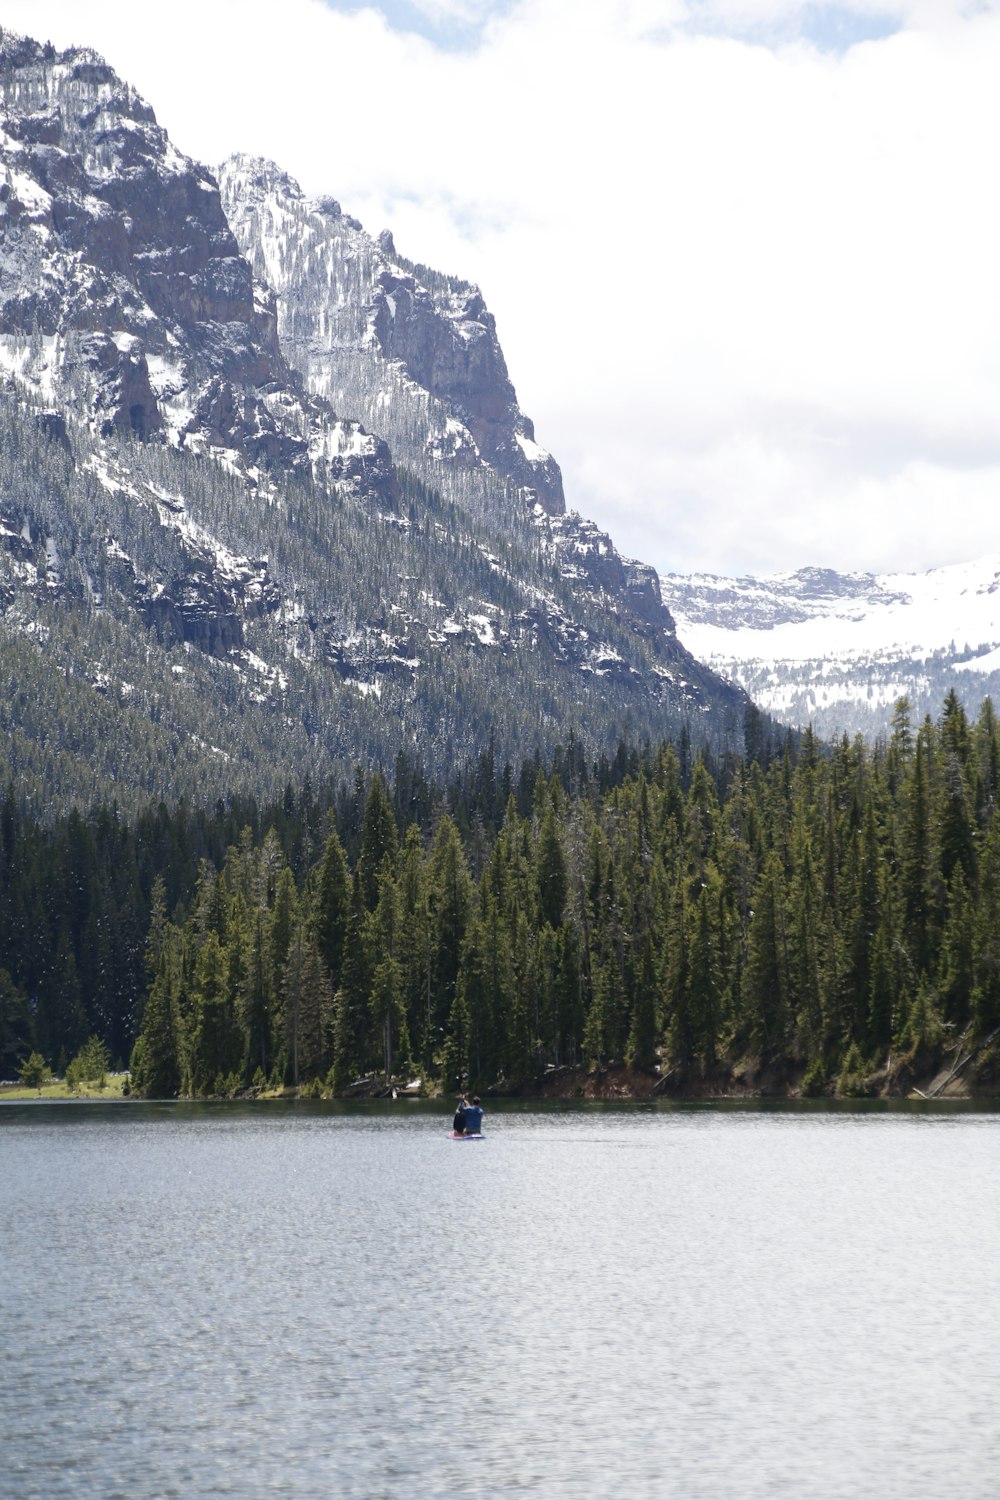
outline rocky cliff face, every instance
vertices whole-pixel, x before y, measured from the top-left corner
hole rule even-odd
[[[355,424],[336,424],[322,403],[306,397],[280,350],[273,294],[255,281],[227,222],[214,178],[174,148],[149,107],[97,54],[81,48],[63,53],[0,31],[0,83],[5,109],[0,126],[0,267],[0,361],[44,390],[88,407],[105,436],[115,430],[146,440],[166,433],[176,444],[225,450],[248,472],[328,464],[334,477],[389,487],[388,451]]]
[[[291,176],[267,159],[237,155],[219,170],[220,190],[229,221],[256,275],[275,290],[280,342],[310,390],[329,399],[336,409],[356,414],[388,440],[395,459],[472,513],[506,522],[511,514],[530,517],[555,568],[583,597],[612,609],[648,640],[658,657],[682,667],[689,682],[699,681],[699,669],[677,642],[671,615],[663,608],[656,570],[620,556],[608,534],[566,508],[559,465],[535,440],[533,423],[520,411],[491,316],[477,287],[403,259],[387,232],[376,241],[330,197],[308,198]]]
[[[349,412],[386,437],[397,458],[436,486],[448,488],[449,471],[476,469],[523,492],[523,499],[556,516],[565,510],[561,473],[554,459],[535,440],[532,422],[520,411],[491,316],[478,287],[409,262],[398,254],[389,233],[374,241],[331,197],[307,198],[292,178],[266,159],[235,155],[219,169],[220,190],[228,219],[257,276],[275,290],[279,336],[288,356],[312,390],[329,398],[336,409]]]

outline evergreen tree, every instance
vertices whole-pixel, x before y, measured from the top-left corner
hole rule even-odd
[[[160,942],[156,973],[144,1009],[142,1031],[134,1046],[130,1064],[130,1092],[150,1098],[174,1098],[181,1090],[181,1077],[176,1006],[171,977],[170,955],[165,940]]]
[[[325,1036],[328,1029],[331,1004],[329,985],[315,935],[303,921],[296,924],[289,946],[282,982],[286,1064],[289,1081],[296,1087],[304,1081],[318,1078],[328,1070],[330,1064],[326,1055]]]
[[[584,988],[580,957],[582,946],[582,936],[574,929],[563,926],[558,935],[558,961],[556,984],[559,1022],[558,1027],[559,1045],[554,1061],[576,1066],[580,1059],[585,1020]]]
[[[962,763],[956,751],[946,749],[942,771],[940,813],[940,867],[943,881],[948,885],[956,868],[960,868],[966,883],[973,883],[975,876],[974,824],[970,796]]]
[[[1000,1025],[1000,823],[994,820],[984,843],[980,875],[980,899],[974,913],[972,927],[973,963],[973,985],[970,1001],[977,1034],[984,1038]]]
[[[929,726],[925,726],[917,736],[911,777],[904,787],[904,818],[901,875],[904,938],[914,972],[926,973],[931,961],[937,926],[935,895],[935,859],[932,839],[931,800],[927,766],[930,758]]]
[[[192,996],[193,1004],[190,1068],[190,1089],[195,1097],[215,1093],[218,1080],[228,1078],[238,1067],[241,1051],[228,994],[227,956],[219,941],[216,931],[212,928],[208,932],[196,958]]]
[[[432,1025],[443,1025],[450,1014],[456,992],[463,942],[472,897],[471,882],[456,824],[449,816],[439,819],[431,846],[426,877],[430,923],[430,960],[432,976]]]
[[[372,1059],[370,1011],[371,973],[372,966],[368,946],[367,916],[359,868],[353,875],[351,911],[346,940],[341,986],[334,999],[334,1055],[332,1079],[335,1088],[339,1089],[364,1074]]]
[[[899,985],[896,960],[896,944],[892,904],[889,891],[883,887],[882,916],[872,945],[869,987],[869,1009],[866,1039],[872,1051],[881,1052],[890,1046],[894,1035]]]
[[[293,874],[287,866],[283,866],[279,872],[275,885],[274,902],[270,923],[270,959],[271,971],[280,986],[297,918],[298,897]]]
[[[723,971],[726,948],[725,934],[720,921],[721,914],[718,878],[714,876],[702,886],[694,905],[688,938],[687,986],[686,1002],[689,1016],[686,1044],[689,1054],[694,1054],[703,1067],[711,1069],[716,1062],[722,1009]]]
[[[407,1031],[414,1049],[414,1057],[421,1059],[426,1073],[431,1068],[435,1038],[432,1016],[432,979],[431,918],[421,836],[418,826],[412,823],[407,830],[401,855],[398,882],[400,909],[396,946]]]
[[[635,993],[629,1034],[626,1051],[626,1060],[635,1068],[649,1070],[655,1065],[660,1031],[660,1000],[656,961],[651,936],[647,933],[642,943],[637,969]]]
[[[28,1088],[36,1088],[40,1095],[42,1087],[48,1079],[50,1071],[44,1057],[34,1050],[18,1067],[19,1076],[23,1085]]]
[[[753,917],[750,928],[746,975],[747,996],[746,1002],[750,1025],[750,1041],[756,1052],[768,1061],[780,1057],[783,1052],[787,1022],[787,955],[784,918],[784,885],[781,860],[772,852],[753,890]]]
[[[584,1027],[583,1042],[584,1054],[591,1063],[601,1066],[615,1060],[620,1025],[619,1008],[619,977],[616,965],[598,955],[593,955],[591,960],[592,996]]]
[[[821,896],[809,843],[805,841],[791,896],[792,920],[790,935],[790,982],[800,1048],[803,1054],[812,1059],[823,1056],[827,1039],[828,1019],[821,955],[824,933],[820,910]]]
[[[373,964],[370,999],[374,1035],[381,1039],[382,1062],[387,1082],[392,1078],[394,1060],[407,1061],[409,1049],[401,968],[396,953],[401,922],[398,893],[390,860],[387,856],[379,873],[378,886],[378,902],[368,921],[367,941]]]
[[[0,968],[0,1072],[6,1079],[12,1076],[19,1060],[30,1054],[34,1049],[34,1030],[33,1019],[27,997],[13,982],[6,969]]]
[[[258,907],[250,919],[250,930],[246,939],[247,948],[241,988],[237,1001],[239,1021],[243,1037],[243,1077],[248,1083],[258,1070],[265,1079],[270,1073],[276,1048],[274,1002],[274,987],[270,958],[266,911]]]
[[[357,867],[360,875],[362,892],[367,910],[373,910],[378,900],[378,880],[383,861],[388,859],[394,871],[398,848],[398,838],[392,803],[381,774],[376,772],[369,787],[361,829],[361,844]]]
[[[962,866],[956,863],[949,893],[948,914],[942,938],[940,972],[939,1002],[944,1021],[962,1030],[968,1019],[970,1002],[974,981],[974,907],[971,893],[967,887]]]
[[[327,839],[320,868],[316,904],[316,934],[319,951],[327,971],[331,987],[335,991],[340,985],[344,943],[350,912],[350,878],[346,858],[337,831],[333,830]]]
[[[549,926],[554,929],[559,927],[562,921],[566,897],[566,862],[561,843],[554,804],[549,800],[543,815],[539,832],[535,870],[537,919],[539,927]]]

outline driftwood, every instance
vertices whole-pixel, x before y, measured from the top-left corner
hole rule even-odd
[[[1000,1033],[1000,1028],[996,1028],[992,1033],[976,1046],[971,1049],[965,1057],[956,1062],[944,1079],[925,1094],[918,1090],[914,1090],[921,1098],[932,1099],[939,1096],[948,1085],[952,1081],[964,1070],[967,1065],[980,1051],[991,1043]]]
[[[346,1097],[370,1094],[375,1082],[375,1075],[354,1080],[344,1088],[343,1093]]]
[[[679,1070],[676,1065],[671,1068],[656,1081],[649,1093],[648,1097],[653,1097],[664,1091],[669,1081],[677,1075]]]

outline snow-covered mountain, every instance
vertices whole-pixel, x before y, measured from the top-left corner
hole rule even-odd
[[[946,694],[952,687],[973,713],[984,696],[1000,694],[1000,554],[915,574],[842,574],[814,567],[764,578],[668,575],[661,582],[663,595],[675,617],[679,634],[698,657],[744,686],[758,704],[783,722],[801,726],[810,723],[825,736],[844,731],[875,735],[887,727],[896,701],[906,695],[914,715],[938,714]]]
[[[123,794],[263,788],[366,760],[388,765],[404,749],[445,775],[489,742],[513,762],[572,734],[595,749],[625,734],[660,737],[691,721],[696,738],[737,742],[745,696],[703,668],[679,642],[653,569],[620,557],[608,535],[565,508],[559,471],[519,409],[489,312],[475,287],[403,261],[386,235],[374,242],[330,200],[310,201],[276,167],[239,158],[216,176],[176,151],[147,104],[93,51],[58,52],[0,29],[0,670],[0,756],[34,782],[39,799],[89,795],[112,775]]]
[[[535,440],[533,425],[520,409],[491,317],[478,286],[403,259],[387,231],[375,240],[330,197],[308,198],[289,175],[267,159],[238,155],[226,161],[218,171],[223,206],[234,233],[255,274],[275,292],[280,343],[313,392],[327,398],[338,411],[350,412],[387,439],[395,456],[450,499],[509,508],[511,485],[551,515],[566,511],[560,471],[554,459]]]
[[[175,149],[148,106],[96,53],[79,49],[62,54],[0,31],[0,125],[2,289],[0,365],[55,401],[89,411],[103,437],[115,431],[145,440],[162,438],[191,451],[215,450],[253,480],[266,467],[300,468],[320,462],[334,480],[372,476],[377,486],[388,484],[389,452],[355,422],[338,421],[321,404],[307,398],[279,348],[273,294],[254,279],[227,224],[215,181],[207,171]]]
[[[653,639],[666,630],[660,650],[680,660],[669,614],[664,610],[655,569],[620,555],[608,534],[566,507],[559,465],[535,439],[533,424],[518,405],[492,317],[477,286],[404,259],[386,230],[375,240],[330,197],[309,198],[286,172],[268,159],[235,154],[219,168],[220,195],[231,227],[256,276],[273,291],[280,345],[310,391],[358,418],[388,441],[395,462],[449,500],[504,531],[529,515],[548,559],[582,596],[615,598],[617,609]]]

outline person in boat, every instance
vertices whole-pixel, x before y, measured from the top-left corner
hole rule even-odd
[[[484,1113],[480,1101],[480,1096],[474,1095],[470,1104],[463,1101],[462,1111],[463,1121],[463,1133],[470,1135],[481,1134]]]
[[[453,1131],[457,1134],[465,1134],[465,1111],[468,1107],[465,1094],[460,1094],[459,1099],[453,1121]]]

